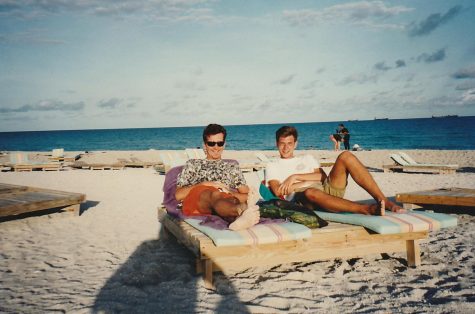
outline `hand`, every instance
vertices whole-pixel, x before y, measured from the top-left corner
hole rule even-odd
[[[279,187],[278,190],[278,194],[285,195],[287,195],[293,192],[293,187],[292,189],[293,184],[297,181],[295,176],[294,175],[290,175]]]

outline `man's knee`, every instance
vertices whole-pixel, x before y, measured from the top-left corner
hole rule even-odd
[[[347,162],[356,159],[356,155],[355,157],[354,154],[349,151],[345,151],[338,155],[337,161],[340,160],[344,162]]]

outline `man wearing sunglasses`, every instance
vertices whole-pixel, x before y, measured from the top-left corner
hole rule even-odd
[[[255,192],[249,193],[250,189],[246,184],[244,176],[236,162],[221,159],[224,150],[227,132],[223,126],[216,124],[210,124],[203,130],[203,140],[206,159],[189,159],[178,177],[175,196],[177,200],[182,202],[182,210],[184,215],[191,216],[200,216],[216,214],[231,223],[228,227],[233,230],[245,229],[259,222],[259,208],[255,205],[259,197]]]
[[[345,151],[339,155],[329,175],[324,172],[319,163],[313,156],[309,155],[294,157],[294,151],[297,146],[298,133],[294,127],[284,126],[276,131],[276,144],[280,154],[280,160],[269,163],[266,167],[266,179],[272,192],[277,196],[297,203],[311,209],[326,210],[332,212],[351,212],[369,215],[384,215],[386,208],[395,212],[403,211],[401,207],[392,202],[383,194],[371,175],[364,166],[352,153]],[[348,181],[348,174],[352,177],[356,183],[368,192],[375,200],[376,204],[363,204],[343,199]]]

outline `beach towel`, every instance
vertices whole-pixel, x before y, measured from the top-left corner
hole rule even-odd
[[[187,218],[184,221],[205,234],[210,237],[216,246],[229,246],[252,245],[275,243],[286,241],[303,239],[311,237],[311,230],[308,228],[300,224],[290,222],[274,223],[269,223],[259,224],[247,229],[239,231],[225,230],[220,230],[203,224],[201,219]]]
[[[325,220],[362,226],[368,229],[376,232],[380,234],[392,234],[422,231],[435,231],[444,228],[453,227],[457,225],[457,220],[456,216],[425,211],[409,211],[406,213],[400,213],[386,212],[386,216],[375,216],[350,213],[332,213],[320,211],[315,211],[319,216]]]

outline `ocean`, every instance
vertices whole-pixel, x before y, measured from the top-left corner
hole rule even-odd
[[[316,149],[333,150],[333,144],[329,138],[330,134],[334,133],[339,123],[343,123],[349,130],[351,135],[350,142],[351,147],[356,143],[365,150],[384,149],[419,149],[452,150],[475,150],[475,115],[464,117],[449,117],[406,119],[372,120],[303,123],[291,123],[256,125],[233,125],[225,126],[228,133],[226,148],[232,150],[275,150],[275,132],[281,125],[293,125],[299,130],[299,149]],[[150,149],[173,150],[200,147],[202,143],[201,135],[204,126],[196,127],[113,129],[87,130],[44,131],[7,132],[0,132],[0,150],[7,151],[47,151],[57,148],[63,148],[68,151],[121,150],[145,150]]]

